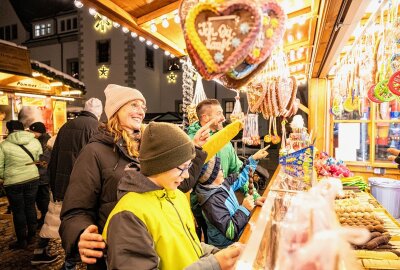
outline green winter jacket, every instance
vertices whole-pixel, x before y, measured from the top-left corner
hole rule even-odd
[[[233,173],[237,173],[239,172],[241,168],[243,163],[238,157],[231,143],[229,142],[216,154],[221,160],[221,170],[222,168],[224,174],[224,178]],[[189,137],[193,139],[196,133],[201,127],[200,123],[198,121],[189,126],[188,129],[188,133]],[[210,135],[212,135],[217,132],[214,132],[210,131]]]
[[[36,162],[42,153],[42,148],[40,142],[36,139],[32,133],[25,131],[15,131],[8,135],[5,141],[0,144],[0,178],[4,180],[4,186],[8,186],[31,181],[39,178],[39,174],[37,166],[35,164],[29,165],[25,165],[34,161],[31,158],[19,145],[23,145],[31,152]]]

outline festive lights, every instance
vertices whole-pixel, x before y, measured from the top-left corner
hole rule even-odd
[[[177,75],[178,74],[175,74],[172,70],[167,76],[167,82],[170,83],[176,83]]]
[[[120,26],[120,24],[116,22],[113,22],[113,26],[116,28],[119,28]]]
[[[169,23],[167,18],[165,15],[162,20],[162,25],[164,28],[168,28],[169,27]]]
[[[82,8],[83,7],[83,3],[82,2],[78,0],[74,0],[74,5],[78,8]]]
[[[169,51],[165,51],[164,53],[167,57],[168,56],[171,54]]]
[[[139,40],[140,42],[144,42],[145,40],[145,38],[144,38],[140,36],[139,35]]]
[[[146,45],[151,46],[153,43],[149,40],[147,40],[146,43]]]
[[[177,10],[175,13],[174,11],[174,22],[177,24],[181,23],[180,22],[180,18]]]
[[[126,27],[122,27],[122,31],[125,33],[128,33],[129,31],[130,30]]]
[[[137,33],[133,32],[130,33],[132,38],[134,38],[138,37]]]
[[[101,14],[96,14],[95,17],[96,20],[94,26],[95,30],[101,32],[101,33],[105,33],[112,28],[112,24],[111,20],[110,20],[105,16],[99,15]]]
[[[97,13],[97,11],[93,8],[89,8],[89,14],[93,16],[95,16]]]
[[[151,33],[152,32],[157,32],[157,27],[154,21],[153,21],[150,26]]]
[[[156,44],[154,44],[153,47],[155,49],[159,49],[159,46]]]
[[[104,65],[102,65],[98,70],[98,75],[99,79],[107,79],[109,75],[109,71],[110,71],[109,67],[108,67]]]

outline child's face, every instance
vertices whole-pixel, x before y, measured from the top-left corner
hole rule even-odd
[[[157,180],[158,185],[166,189],[167,190],[176,190],[180,184],[184,179],[189,177],[189,175],[188,171],[191,166],[191,160],[189,160],[182,164],[178,167],[170,170],[166,172],[159,174],[159,176]]]
[[[222,169],[221,171],[220,169],[216,179],[214,180],[212,184],[215,185],[221,185],[224,181],[224,177]]]

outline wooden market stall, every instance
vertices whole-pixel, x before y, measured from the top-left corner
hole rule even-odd
[[[14,119],[19,119],[26,125],[30,125],[32,121],[41,121],[45,123],[48,131],[54,134],[58,132],[59,128],[67,121],[66,116],[66,101],[72,101],[76,98],[81,98],[85,92],[85,85],[80,81],[43,63],[30,59],[28,48],[4,41],[0,41],[0,111],[1,121],[0,134],[5,136],[5,122]]]
[[[313,135],[313,145],[321,152],[327,152],[331,155],[345,160],[351,171],[367,180],[369,176],[384,175],[398,179],[400,175],[396,165],[386,160],[388,156],[383,153],[393,141],[400,141],[400,132],[388,135],[400,127],[400,113],[396,104],[392,106],[392,112],[398,113],[388,117],[390,111],[384,104],[370,102],[365,93],[361,91],[360,74],[372,66],[372,62],[357,65],[354,57],[361,61],[365,52],[370,48],[373,55],[380,50],[386,51],[385,42],[380,45],[375,42],[366,43],[366,33],[378,40],[386,32],[386,28],[394,23],[392,19],[397,18],[398,1],[371,1],[368,6],[364,0],[345,1],[341,0],[313,1],[309,0],[277,0],[287,14],[286,29],[282,38],[283,46],[279,48],[287,62],[287,68],[298,83],[308,83],[308,104],[299,104],[300,109],[308,115],[308,129]],[[189,56],[197,67],[205,64],[203,70],[197,69],[199,73],[208,79],[220,79],[226,72],[206,63],[196,63],[199,57],[194,54],[193,48],[201,48],[194,51],[200,54],[202,47],[196,47],[196,36],[191,40],[190,29],[184,34],[181,27],[181,15],[178,9],[182,1],[167,0],[161,1],[131,0],[127,1],[119,0],[75,0],[76,7],[86,7],[91,14],[121,28],[126,33],[150,46],[163,49],[166,55],[173,57]],[[357,198],[367,205],[362,208],[376,212],[378,216],[383,213],[385,217],[377,219],[395,236],[400,232],[399,225],[378,203],[373,210],[363,198]],[[254,213],[240,240],[244,243],[248,242],[251,235],[261,241],[263,233],[255,235],[253,225],[272,215],[258,208]],[[383,59],[389,59],[387,54],[379,52],[380,60],[375,59],[376,68],[383,74],[388,66]],[[278,167],[265,194],[269,194],[271,186],[275,184],[278,174]],[[223,62],[224,55],[215,54],[213,59],[217,62]],[[356,211],[348,211],[354,215],[362,217],[371,215]],[[268,62],[265,58],[258,65],[268,67]],[[392,238],[393,245],[397,247],[399,238]],[[233,65],[229,71],[236,70],[237,66]],[[249,108],[256,104],[249,101]],[[375,80],[376,69],[371,77]],[[374,84],[385,78],[378,78]],[[183,3],[198,2],[188,0]],[[369,46],[360,48],[360,44]],[[365,197],[367,193],[359,193]],[[240,39],[235,45],[240,45]],[[256,250],[261,245],[255,245]],[[346,87],[341,86],[345,81]],[[399,33],[394,31],[394,36]]]

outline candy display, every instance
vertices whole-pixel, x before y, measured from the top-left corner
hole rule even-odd
[[[346,166],[343,161],[339,160],[336,160],[325,152],[321,152],[321,153],[316,154],[314,165],[317,172],[318,176],[322,176],[343,177],[347,177],[351,176],[351,172],[350,171]]]

